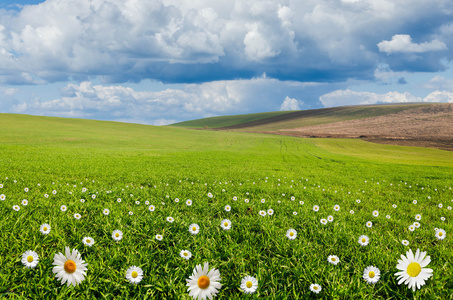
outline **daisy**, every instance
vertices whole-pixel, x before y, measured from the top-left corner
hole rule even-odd
[[[395,204],[392,205],[393,208],[397,208],[397,205]]]
[[[294,195],[293,197],[292,195],[290,199],[292,200],[290,201],[292,201],[296,200],[295,199]]]
[[[192,255],[190,251],[186,250],[181,250],[180,255],[183,258],[187,260],[189,260],[190,259]]]
[[[340,206],[338,204],[336,205],[335,205],[333,209],[336,211],[339,211],[340,210]]]
[[[150,202],[147,200],[145,202],[146,207],[147,206],[148,206]],[[176,201],[176,200],[175,198],[175,202],[177,202],[180,200]]]
[[[50,196],[48,194],[44,194],[44,197],[47,198]]]
[[[77,213],[75,215],[74,213],[74,218],[78,220],[81,218],[81,215]]]
[[[186,200],[186,204],[187,206],[191,206],[192,205],[192,201],[193,200],[190,199]]]
[[[418,213],[415,217],[416,220],[419,221],[421,220],[421,215],[419,214]]]
[[[122,239],[123,233],[119,230],[114,230],[112,233],[112,238],[116,241],[120,241]]]
[[[270,216],[274,214],[274,210],[272,209],[268,209],[267,212],[268,215]]]
[[[288,229],[286,235],[288,239],[293,240],[297,237],[297,231],[294,229]]]
[[[138,205],[140,204],[140,201],[135,201],[135,204]]]
[[[265,217],[266,215],[266,211],[262,210],[260,210],[259,213],[260,216]]]
[[[240,288],[245,292],[243,293],[251,294],[255,292],[257,290],[258,286],[258,282],[256,278],[251,276],[245,276],[241,281],[241,283]]]
[[[209,270],[209,264],[205,261],[203,269],[201,265],[196,265],[191,276],[187,279],[186,279],[189,295],[193,297],[193,299],[201,299],[205,300],[207,298],[212,299],[213,296],[215,296],[222,285],[219,281],[221,280],[219,270],[215,269]]]
[[[226,205],[224,208],[224,210],[228,212],[231,211],[231,206],[230,205]]]
[[[117,202],[120,203],[121,203],[122,199],[121,198],[117,198]]]
[[[170,216],[166,218],[167,221],[171,223],[175,222],[174,221],[174,218],[173,218]]]
[[[358,240],[358,243],[362,246],[367,246],[369,242],[369,237],[365,235],[361,235]]]
[[[370,221],[369,220],[366,224],[367,227],[370,228],[372,227],[373,223]]]
[[[320,220],[321,224],[326,225],[328,221],[327,220],[323,218],[323,219]]]
[[[13,209],[16,211],[19,211],[20,209],[21,208],[17,205],[13,205]]]
[[[61,254],[63,253],[55,254],[53,265],[55,266],[51,272],[56,273],[56,279],[61,280],[61,284],[67,282],[67,286],[71,285],[75,286],[85,279],[87,263],[81,258],[81,254],[74,248],[71,254],[70,247],[65,247],[65,255]]]
[[[61,211],[64,212],[67,210],[67,206],[66,205],[62,205],[60,208]]]
[[[294,210],[293,215],[297,215],[297,211],[296,213]]]
[[[96,195],[94,193],[91,197],[93,198],[91,199],[95,199],[96,197]]]
[[[82,203],[85,203],[85,199],[80,199],[81,204]]]
[[[407,240],[402,240],[402,244],[405,246],[408,246],[409,245],[409,241]]]
[[[265,203],[265,199],[261,199],[261,203]]]
[[[231,229],[232,224],[230,220],[226,219],[224,219],[223,221],[222,219],[221,225],[222,229],[227,230]]]
[[[249,203],[249,199],[245,199],[244,201],[245,203]]]
[[[94,246],[94,239],[93,239],[90,237],[84,237],[83,240],[82,240],[85,245],[91,247],[93,244]]]
[[[195,234],[194,235],[199,233],[200,229],[199,225],[198,225],[194,223],[195,224],[191,224],[189,227],[189,231],[191,234]]]
[[[233,201],[237,201],[237,197],[235,195],[233,198]]]
[[[413,202],[412,200],[413,204],[417,204],[417,200],[413,200]]]
[[[414,222],[413,224],[416,228],[420,228],[420,223],[418,222]]]
[[[56,195],[57,193],[56,189],[55,191],[54,189],[52,192],[53,195]]]
[[[337,265],[340,261],[338,257],[339,256],[334,255],[330,255],[327,260],[328,262],[334,265]]]
[[[441,217],[441,219],[440,217],[441,221],[445,221],[445,217]]]
[[[439,208],[442,208],[443,206],[442,202],[441,204],[440,202],[438,205]]]
[[[440,229],[436,230],[436,231],[435,235],[438,240],[442,240],[445,239],[446,235],[446,231],[443,229]]]
[[[369,284],[374,284],[378,282],[380,278],[380,270],[376,267],[372,266],[368,266],[368,267],[364,269],[363,275],[363,279]]]
[[[358,199],[355,201],[359,204],[361,201],[362,200]]]
[[[329,222],[333,222],[334,218],[333,216],[329,215],[327,218],[327,219]]]
[[[450,206],[447,207],[448,210],[452,210],[452,207]]]
[[[318,210],[319,212],[319,206],[318,205],[314,205],[313,207],[313,211],[317,212]]]
[[[129,211],[129,215],[131,215],[132,217],[133,213],[132,211],[131,211]]]
[[[350,214],[354,214],[354,211],[352,210],[350,210]]]
[[[51,226],[49,224],[45,223],[40,226],[40,230],[42,234],[47,235],[50,233]]]
[[[428,268],[424,268],[430,263],[430,256],[425,256],[427,252],[421,252],[418,248],[414,257],[414,254],[410,248],[406,253],[406,257],[403,255],[401,255],[402,260],[398,260],[396,268],[401,271],[396,273],[393,275],[397,276],[398,284],[404,283],[405,284],[414,291],[424,285],[426,280],[432,276],[433,270]]]
[[[23,253],[21,262],[22,262],[23,265],[28,268],[35,268],[37,265],[39,261],[39,257],[37,253],[31,250],[27,250],[27,251]]]
[[[413,232],[415,230],[415,226],[413,224],[408,227],[409,231]]]
[[[29,192],[29,188],[27,187],[25,188],[24,189],[25,192]]]
[[[155,236],[155,238],[156,240],[161,241],[163,240],[163,236],[158,234]]]
[[[28,204],[28,200],[27,199],[23,199],[21,203],[22,203],[23,206],[27,206]]]
[[[109,209],[105,208],[103,211],[103,214],[107,216],[107,214],[108,216],[110,212]]]
[[[315,283],[316,284],[311,284],[310,286],[310,290],[313,292],[318,294],[322,289],[320,285]]]
[[[374,217],[378,217],[379,216],[379,212],[376,210],[375,211],[374,210],[372,214]]]
[[[208,192],[207,196],[210,198],[214,197],[213,196],[213,194],[209,192]]]
[[[130,281],[129,282],[133,284],[137,284],[142,280],[143,276],[143,272],[141,268],[136,266],[132,266],[128,268],[126,272],[126,279]]]
[[[148,207],[149,211],[153,212],[155,210],[155,206],[153,205],[151,205]]]
[[[304,204],[304,201],[301,201],[299,202],[301,206],[302,205]]]
[[[85,188],[86,187],[82,188],[82,193],[84,193],[88,190]]]
[[[6,196],[3,194],[0,195],[0,200],[3,201],[6,199]]]

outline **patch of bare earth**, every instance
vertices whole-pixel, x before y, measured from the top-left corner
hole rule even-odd
[[[332,123],[282,130],[268,133],[304,137],[343,138],[358,138],[377,143],[436,148],[453,151],[453,104],[434,104],[410,109],[387,115],[354,120],[343,121]]]

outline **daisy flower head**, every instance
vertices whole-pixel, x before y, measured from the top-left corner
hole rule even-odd
[[[41,225],[40,228],[40,232],[45,235],[48,235],[50,233],[51,227],[49,224],[45,223]]]
[[[25,192],[29,192],[29,188],[27,187],[25,187],[24,190]]]
[[[369,222],[366,222],[366,226],[369,228],[370,228],[374,225],[373,224],[371,221],[367,221]]]
[[[261,210],[260,209],[259,214],[260,216],[265,217],[267,213],[265,212],[267,211]]]
[[[445,239],[446,235],[446,231],[443,229],[437,229],[435,235],[438,240],[442,240]]]
[[[319,210],[319,206],[318,205],[314,205],[313,207],[313,211],[318,212]]]
[[[136,200],[138,201],[135,201],[135,204],[138,205],[140,204],[140,201]]]
[[[105,216],[109,215],[110,212],[109,209],[105,208],[103,211],[103,213]]]
[[[56,189],[55,191],[54,189],[52,192],[53,195],[56,195],[57,193]]]
[[[149,211],[153,212],[155,210],[155,206],[153,205],[151,205],[148,207]]]
[[[335,211],[339,211],[340,209],[340,207],[337,203],[336,206],[335,204],[333,208],[334,210]]]
[[[191,206],[192,204],[192,200],[191,199],[187,199],[185,203],[186,203],[187,206]]]
[[[421,226],[419,222],[415,222],[412,224],[416,227],[414,228],[420,228],[420,226]]]
[[[413,232],[414,231],[416,227],[412,224],[408,227],[409,231]]]
[[[96,198],[96,195],[94,194],[92,194],[91,198],[94,199]]]
[[[48,194],[44,194],[44,197],[47,198],[50,196]]]
[[[65,205],[61,205],[60,209],[63,213],[64,212],[67,210],[67,206]]]
[[[338,257],[339,256],[333,255],[329,255],[327,259],[328,262],[334,265],[337,265],[340,261]]]
[[[194,235],[199,233],[200,229],[199,225],[198,225],[194,223],[190,225],[189,228],[189,232]]]
[[[84,237],[82,241],[83,241],[84,245],[85,245],[89,247],[93,246],[95,241],[94,240],[93,238],[89,237]]]
[[[291,201],[295,201],[295,196],[291,196],[290,200],[291,198]]]
[[[374,217],[378,217],[379,216],[379,212],[376,210],[374,210],[372,214]]]
[[[293,240],[297,237],[297,231],[294,229],[288,229],[286,233],[286,235],[288,239]]]
[[[86,187],[82,188],[82,193],[84,193],[88,190],[85,188]]]
[[[320,220],[320,221],[322,225],[325,225],[329,222],[327,220],[323,218],[323,219]]]
[[[35,268],[37,265],[39,261],[39,257],[37,253],[36,252],[31,250],[28,250],[22,254],[22,258],[21,261],[24,266],[28,268]]]
[[[395,204],[392,205],[393,208],[397,208],[397,205]]]
[[[120,203],[121,203],[122,199],[121,198],[117,198],[117,202]]]
[[[23,199],[21,203],[22,203],[23,206],[27,206],[28,204],[28,200],[27,199]]]
[[[333,222],[334,218],[333,216],[329,215],[327,218],[327,219],[329,222]]]
[[[265,203],[265,199],[261,199],[261,203]]]
[[[365,235],[361,235],[358,240],[358,243],[362,246],[367,246],[369,242],[369,237]]]
[[[441,219],[440,217],[441,221],[445,221],[445,217],[441,217]]]
[[[315,283],[316,284],[311,284],[310,286],[310,290],[315,293],[318,294],[322,289],[320,285]]]
[[[3,201],[6,199],[6,196],[3,194],[0,195],[0,200]]]
[[[297,211],[296,213],[294,210],[293,215],[297,215]]]
[[[244,201],[245,203],[249,203],[249,199],[245,199]]]
[[[363,279],[369,284],[374,284],[378,282],[380,278],[380,271],[377,267],[373,266],[369,266],[365,268],[363,274]]]
[[[231,229],[232,224],[230,220],[226,219],[225,219],[221,221],[221,225],[222,229],[227,230]]]
[[[350,210],[350,214],[354,214],[354,210]]]
[[[440,202],[438,205],[439,208],[442,208],[443,206],[442,202],[441,204]]]
[[[448,210],[452,210],[452,207],[450,206],[447,207]]]
[[[209,270],[209,263],[205,261],[203,269],[201,265],[196,265],[191,276],[189,276],[189,279],[186,279],[189,295],[195,299],[201,299],[205,300],[207,298],[212,299],[218,292],[222,285],[220,284],[221,279],[219,270],[214,268]]]
[[[183,258],[187,260],[189,260],[190,259],[192,255],[190,251],[186,250],[181,250],[180,255]]]
[[[231,206],[230,205],[226,205],[224,208],[225,211],[230,212],[231,210]]]
[[[17,205],[13,205],[13,208],[12,206],[13,210],[18,211],[20,210],[20,207]]]
[[[415,256],[410,248],[406,253],[407,256],[401,255],[402,260],[398,260],[396,268],[401,271],[396,273],[393,275],[397,276],[398,284],[404,283],[415,292],[416,289],[418,289],[425,284],[425,280],[429,279],[433,274],[433,269],[425,268],[430,262],[430,256],[426,256],[426,252],[421,252],[418,248],[415,254]]]
[[[82,203],[85,203],[85,199],[80,199],[81,204]]]
[[[213,198],[213,194],[211,193],[209,191],[207,195],[209,198]]]
[[[386,218],[389,219],[392,217],[390,215],[386,215]]]
[[[233,199],[233,201],[237,201],[237,196],[234,196]]]
[[[412,202],[413,204],[417,204],[417,200],[414,199]]]
[[[78,220],[82,217],[81,216],[79,213],[75,213],[77,214],[74,214],[74,218]]]
[[[272,209],[268,209],[267,212],[268,215],[271,216],[274,214],[274,210]]]
[[[361,201],[362,200],[358,199],[355,201],[359,204]]]
[[[255,292],[257,290],[258,286],[258,282],[256,278],[251,276],[246,276],[241,280],[241,284],[240,287],[243,291],[243,292],[247,294],[251,294]]]
[[[304,201],[301,201],[299,202],[301,206],[302,205],[304,204]]]
[[[129,211],[129,215],[133,216],[131,215],[133,215],[133,211]]]
[[[155,237],[156,240],[161,241],[163,240],[163,236],[159,234],[158,233]]]
[[[416,220],[419,221],[421,220],[421,215],[419,214],[418,213],[415,217]]]
[[[117,242],[121,240],[123,236],[123,235],[122,231],[118,230],[115,230],[112,232],[112,236],[113,240],[117,241]]]
[[[407,240],[402,240],[402,245],[407,246],[409,245],[409,241]]]
[[[67,286],[71,285],[75,286],[83,281],[85,278],[87,268],[87,264],[82,258],[80,253],[75,249],[72,250],[72,254],[69,247],[65,247],[65,255],[61,254],[63,253],[55,254],[53,265],[55,266],[52,271],[55,275],[58,280],[61,280],[62,285],[67,282]]]
[[[132,266],[128,268],[126,272],[126,279],[129,280],[130,283],[134,284],[138,284],[143,278],[143,272],[141,268],[136,266]]]
[[[165,219],[170,223],[173,223],[174,222],[174,218],[170,216]]]

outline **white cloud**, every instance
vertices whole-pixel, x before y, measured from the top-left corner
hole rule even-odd
[[[434,102],[449,103],[453,103],[453,92],[449,91],[434,91],[428,95],[422,100],[425,102]]]
[[[300,104],[303,105],[303,102],[294,98],[289,98],[291,97],[286,96],[280,107],[280,111],[286,111],[301,110],[300,105]]]
[[[445,43],[435,39],[429,42],[420,43],[422,44],[413,43],[410,35],[404,34],[393,35],[391,42],[385,40],[377,44],[380,52],[393,53],[397,52],[408,53],[420,53],[432,51],[439,51],[448,49]]]
[[[445,90],[451,92],[453,92],[453,79],[448,79],[442,76],[435,76],[425,84],[422,86],[427,89]]]
[[[362,105],[366,104],[387,103],[391,103],[418,102],[423,101],[419,98],[414,96],[407,92],[403,93],[395,92],[389,92],[384,94],[380,94],[367,92],[359,92],[347,89],[348,90],[337,90],[323,95],[319,98],[324,107],[342,106],[349,105]]]

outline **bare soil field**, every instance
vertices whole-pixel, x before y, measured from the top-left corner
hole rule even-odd
[[[434,104],[405,110],[395,113],[382,116],[353,120],[343,121],[332,123],[268,132],[267,133],[305,137],[342,138],[360,138],[369,141],[378,143],[437,148],[447,150],[453,151],[453,104]]]

